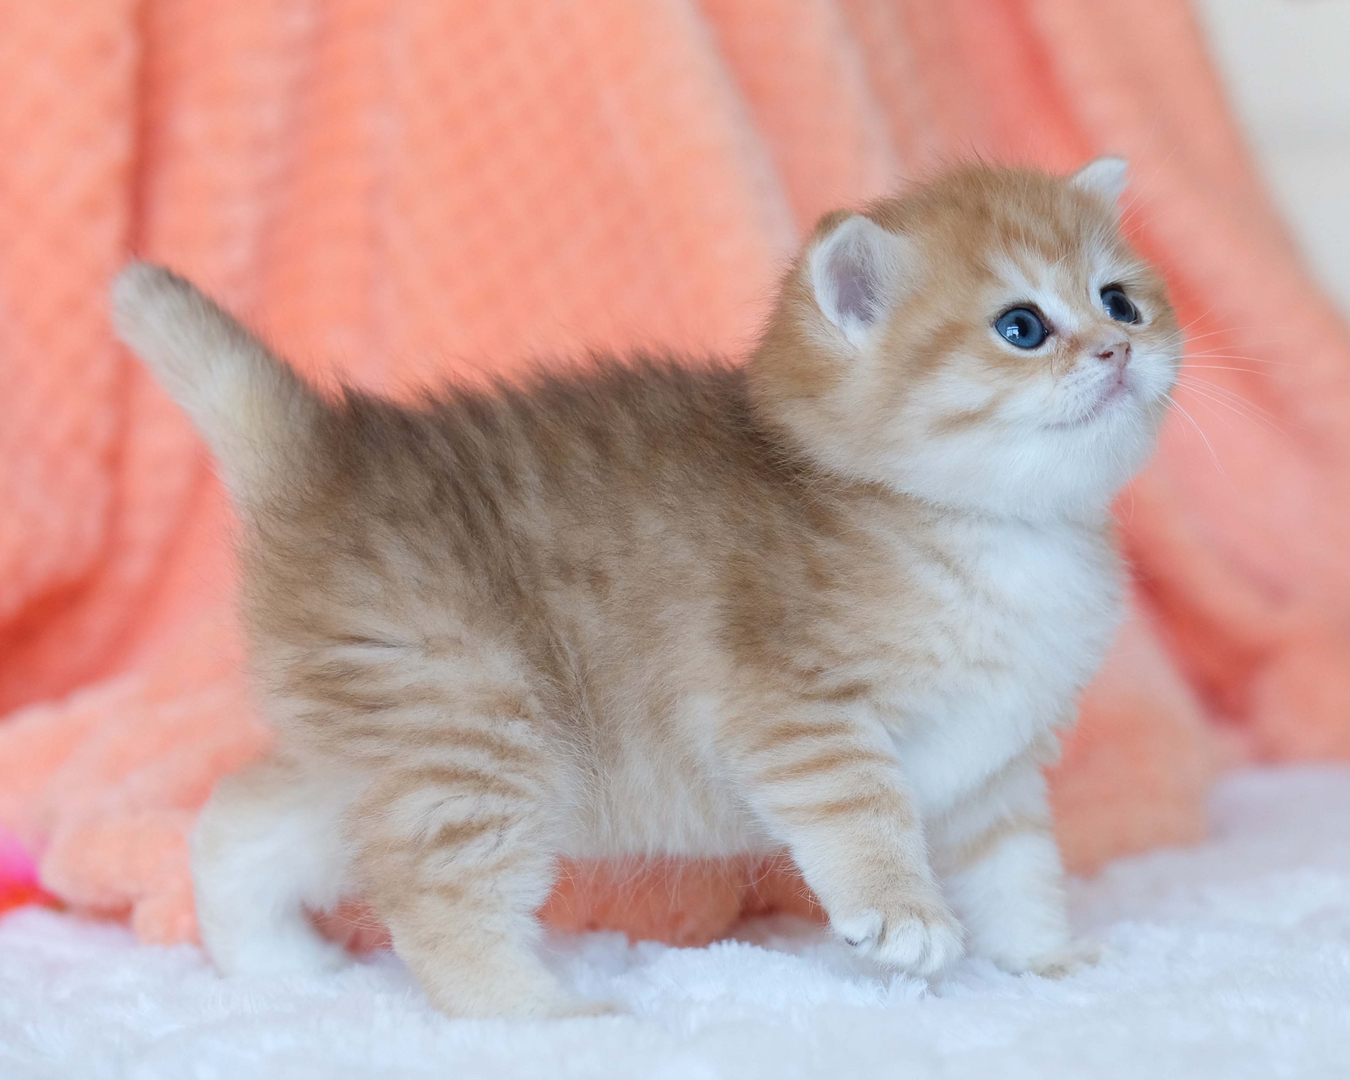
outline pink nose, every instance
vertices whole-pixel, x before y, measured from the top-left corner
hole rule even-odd
[[[1100,349],[1095,355],[1099,359],[1113,364],[1119,369],[1123,369],[1129,362],[1131,355],[1131,347],[1129,341],[1120,341]]]

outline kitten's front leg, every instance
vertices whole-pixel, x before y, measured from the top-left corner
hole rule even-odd
[[[1097,961],[1097,948],[1071,938],[1067,915],[1062,864],[1052,827],[1046,783],[1040,769],[1041,759],[1034,751],[1010,763],[1000,774],[933,828],[934,858],[948,895],[970,934],[971,952],[991,959],[1006,971],[1060,977]]]
[[[779,709],[743,730],[732,752],[752,806],[776,838],[788,846],[804,878],[824,906],[832,927],[848,942],[880,963],[922,976],[934,975],[962,954],[962,930],[943,899],[928,861],[922,825],[913,809],[889,739],[878,724],[840,709],[800,707]]]

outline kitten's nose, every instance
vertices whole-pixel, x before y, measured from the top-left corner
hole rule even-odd
[[[1131,347],[1128,341],[1122,340],[1102,348],[1095,354],[1098,359],[1114,364],[1119,370],[1123,370],[1129,362],[1131,355]]]

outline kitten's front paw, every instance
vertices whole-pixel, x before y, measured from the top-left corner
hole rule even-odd
[[[1060,979],[1096,965],[1102,960],[1103,950],[1101,946],[1091,941],[1075,939],[1061,948],[1031,957],[1014,959],[995,956],[994,961],[1000,968],[1013,974],[1031,974],[1050,979]]]
[[[964,931],[950,911],[937,899],[915,898],[890,905],[886,911],[871,910],[832,919],[832,925],[846,941],[878,963],[922,977],[931,977],[959,959],[964,954]]]

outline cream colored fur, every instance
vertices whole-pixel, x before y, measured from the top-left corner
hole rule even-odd
[[[436,1005],[452,1015],[566,1016],[604,1007],[572,998],[535,955],[536,909],[550,890],[555,860],[657,854],[713,856],[787,848],[841,936],[884,965],[934,977],[971,947],[1011,970],[1059,975],[1091,955],[1070,940],[1041,767],[1107,649],[1120,614],[1122,572],[1110,538],[1108,503],[1150,452],[1176,375],[1176,327],[1160,282],[1117,236],[1115,205],[1124,169],[1096,163],[1073,180],[987,169],[964,170],[856,215],[827,216],[789,274],[761,345],[746,367],[698,369],[650,361],[540,377],[532,386],[449,392],[439,404],[412,411],[357,395],[323,400],[187,282],[154,267],[132,266],[115,286],[116,324],[204,430],[241,510],[245,607],[260,701],[279,736],[274,758],[221,785],[201,817],[192,852],[203,940],[222,971],[306,971],[340,960],[303,915],[355,890],[371,902]],[[1043,348],[1018,351],[992,329],[1000,312],[1035,305],[1055,328]],[[1142,317],[1126,326],[1103,310],[1104,286],[1125,288]]]

